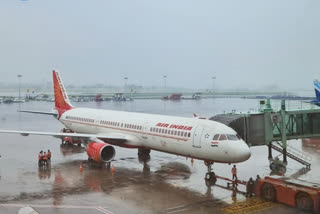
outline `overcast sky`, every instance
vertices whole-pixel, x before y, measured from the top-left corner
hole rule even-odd
[[[190,88],[212,88],[211,76],[216,76],[216,86],[222,89],[277,87],[284,89],[300,88],[312,90],[312,80],[320,77],[320,0],[255,0],[249,1],[239,0],[229,1],[199,0],[112,0],[0,0],[0,82],[17,82],[17,74],[23,74],[23,83],[51,81],[51,69],[58,69],[65,83],[77,85],[100,83],[118,85],[123,85],[125,75],[129,78],[128,83],[143,85],[163,85],[163,75],[167,75],[167,85]]]

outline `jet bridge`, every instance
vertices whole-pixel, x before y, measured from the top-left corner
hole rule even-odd
[[[320,137],[320,108],[312,105],[308,108],[292,109],[286,109],[285,101],[281,100],[281,108],[277,110],[272,109],[269,99],[260,101],[260,108],[258,111],[243,113],[232,112],[232,113],[217,115],[209,119],[211,120],[218,121],[234,129],[246,141],[249,146],[256,146],[267,145],[269,148],[269,155],[268,157],[272,164],[273,160],[272,153],[272,149],[276,150],[282,153],[283,157],[283,165],[287,165],[287,156],[297,161],[306,166],[307,169],[310,169],[310,157],[300,151],[298,152],[291,148],[287,144],[287,140],[306,138],[315,138]]]

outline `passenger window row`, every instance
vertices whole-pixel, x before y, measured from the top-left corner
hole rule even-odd
[[[118,122],[106,121],[102,120],[101,122],[100,120],[100,124],[105,125],[115,126],[119,126],[120,124]]]
[[[191,135],[191,133],[189,132],[180,131],[174,130],[170,130],[161,128],[157,128],[151,127],[150,130],[150,132],[161,133],[161,134],[174,135],[184,137],[190,137]]]
[[[94,120],[92,119],[86,118],[76,117],[70,116],[66,116],[66,119],[73,120],[75,120],[83,122],[94,123]]]
[[[234,135],[226,134],[228,135],[223,134],[219,135],[221,134],[216,134],[213,138],[213,140],[217,140],[221,141],[225,140],[236,141],[241,139],[241,137],[237,134],[238,135]]]
[[[118,127],[122,127],[130,129],[133,129],[142,130],[142,126],[138,125],[129,124],[125,124],[121,123],[121,125],[119,122],[105,121],[103,120],[99,122],[101,123],[99,124],[113,126]]]
[[[138,125],[128,124],[124,124],[125,129],[126,128],[133,129],[142,130],[142,126]]]

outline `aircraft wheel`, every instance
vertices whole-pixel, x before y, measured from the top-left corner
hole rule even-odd
[[[146,149],[140,148],[142,149],[138,149],[138,158],[140,162],[144,163],[149,162],[151,158],[150,159],[150,154],[151,150],[150,149]]]
[[[284,175],[286,172],[286,167],[281,165],[279,167],[278,165],[278,170],[277,171],[282,175]]]
[[[275,163],[271,163],[269,166],[269,167],[271,171],[275,171],[276,169],[276,164]]]
[[[207,187],[211,187],[211,185],[210,181],[205,179],[205,183]]]
[[[206,172],[205,179],[205,183],[207,187],[214,185],[216,183],[217,179],[214,172],[208,172],[207,174]]]

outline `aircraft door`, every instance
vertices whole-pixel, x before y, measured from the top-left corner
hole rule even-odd
[[[142,138],[147,139],[148,137],[147,132],[148,134],[149,127],[148,123],[146,123],[143,125],[142,132]]]
[[[198,128],[197,126],[194,132],[193,141],[193,147],[201,148],[201,138],[203,131],[203,127],[198,126]]]

